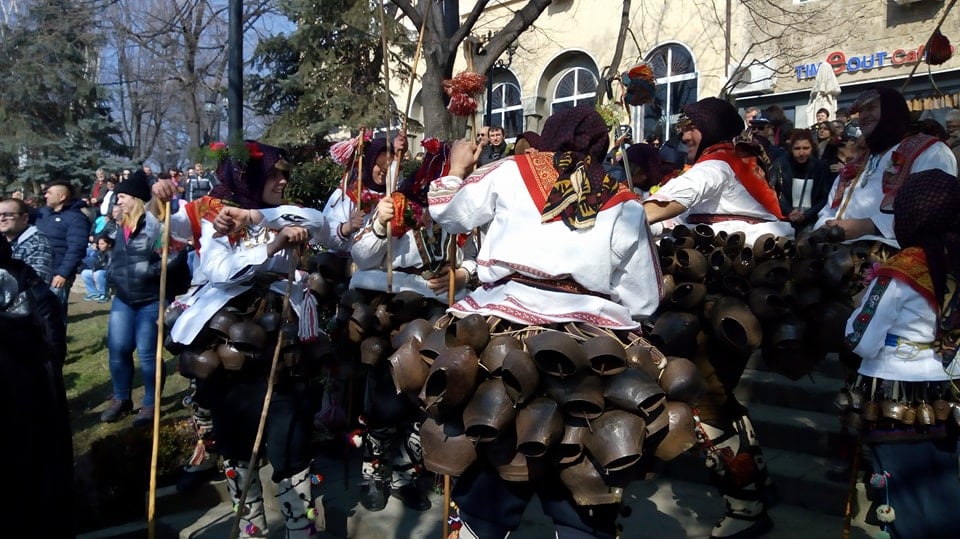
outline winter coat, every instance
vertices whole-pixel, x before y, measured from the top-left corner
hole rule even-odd
[[[159,292],[161,268],[161,258],[156,248],[161,240],[162,225],[152,214],[148,213],[141,218],[136,227],[127,238],[123,230],[119,227],[111,261],[107,269],[108,280],[114,287],[117,297],[127,304],[134,307],[159,300]]]
[[[81,209],[86,206],[85,201],[77,199],[66,203],[60,211],[53,211],[50,207],[45,207],[40,210],[36,223],[37,228],[47,237],[53,252],[53,274],[69,280],[74,278],[85,256],[88,243],[88,232],[90,228],[90,222]]]
[[[834,177],[825,161],[812,157],[807,162],[806,177],[813,180],[811,192],[811,208],[804,211],[804,221],[796,225],[797,230],[812,224],[817,220],[818,214],[827,201]],[[794,172],[792,162],[792,156],[788,154],[778,159],[771,165],[768,177],[770,184],[778,194],[781,210],[785,217],[796,207],[793,200],[793,188]]]

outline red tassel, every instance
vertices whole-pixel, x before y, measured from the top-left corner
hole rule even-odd
[[[953,49],[948,38],[942,34],[939,27],[930,38],[926,45],[926,63],[933,65],[939,65],[944,63],[952,57]]]

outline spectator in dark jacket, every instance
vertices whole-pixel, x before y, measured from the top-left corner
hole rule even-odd
[[[504,132],[502,127],[492,125],[489,129],[489,142],[483,148],[480,155],[478,165],[482,166],[489,163],[510,155],[508,145],[504,138]]]
[[[52,276],[53,253],[48,240],[35,226],[29,224],[30,208],[22,200],[13,198],[0,201],[0,234],[4,235],[12,248],[13,258],[23,261],[32,267],[49,287]]]
[[[84,200],[74,199],[74,189],[69,182],[60,181],[49,184],[44,192],[46,206],[40,210],[36,223],[37,228],[48,238],[53,254],[53,276],[51,280],[51,288],[58,298],[63,307],[64,321],[66,321],[69,293],[86,252],[90,222],[81,210],[85,205]]]
[[[72,538],[73,474],[72,440],[62,370],[65,353],[65,327],[58,302],[46,283],[25,262],[12,258],[10,246],[4,235],[0,235],[0,423],[6,432],[16,433],[17,443],[0,444],[0,460],[17,463],[5,471],[5,479],[17,484],[17,494],[5,498],[3,514],[16,517],[5,519],[5,536]],[[50,507],[58,507],[58,518],[50,518]]]
[[[826,162],[815,157],[815,142],[813,132],[809,129],[794,129],[788,140],[790,152],[778,159],[771,165],[768,180],[778,194],[782,214],[788,218],[798,232],[811,225],[816,221],[818,213],[826,203],[834,178]]]
[[[155,402],[155,388],[156,368],[162,368],[162,362],[157,361],[157,345],[161,259],[155,248],[161,240],[162,226],[153,214],[145,211],[144,202],[150,199],[150,187],[144,171],[138,170],[127,181],[117,185],[117,205],[122,208],[123,214],[107,276],[115,291],[108,323],[108,335],[109,365],[113,388],[113,399],[101,416],[103,422],[114,422],[133,409],[131,396],[134,374],[133,350],[137,350],[145,391],[143,404],[134,420],[134,426],[152,425]]]

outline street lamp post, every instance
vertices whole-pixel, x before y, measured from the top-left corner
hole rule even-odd
[[[228,105],[228,101],[225,97],[221,105],[212,100],[205,101],[203,106],[204,111],[208,118],[208,126],[205,132],[204,137],[205,141],[203,145],[206,145],[216,139],[221,139],[221,123],[225,116]]]
[[[215,138],[214,131],[214,125],[215,119],[218,115],[218,111],[217,104],[213,101],[208,100],[204,102],[203,108],[207,118],[207,123],[204,130],[204,134],[201,146],[207,146]],[[216,138],[219,138],[219,133],[217,131]]]

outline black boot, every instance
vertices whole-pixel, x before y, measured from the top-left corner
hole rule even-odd
[[[425,511],[430,509],[432,505],[426,493],[415,483],[411,483],[391,490],[391,495],[401,500],[405,506],[417,511]]]
[[[369,511],[374,512],[383,510],[385,508],[389,494],[389,481],[376,479],[372,479],[364,482],[361,486],[360,501],[362,506]]]

